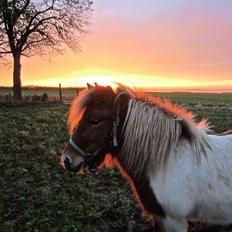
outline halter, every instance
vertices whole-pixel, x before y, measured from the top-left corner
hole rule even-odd
[[[70,136],[69,143],[83,158],[87,158],[97,155],[97,154],[101,149],[98,150],[93,153],[87,153],[80,148],[80,147],[76,145],[72,138]]]
[[[110,143],[112,143],[114,148],[117,148],[118,146],[117,132],[117,128],[119,125],[119,120],[120,122],[119,117],[117,114],[116,119],[117,120],[113,121],[113,132],[112,130],[113,141]]]
[[[92,153],[87,153],[82,149],[73,141],[72,137],[70,137],[69,142],[69,143],[72,147],[75,150],[82,156],[86,163],[91,162],[100,152],[104,150],[105,149],[99,149]],[[119,124],[119,117],[117,114],[115,122],[114,120],[113,122],[112,139],[112,141],[110,141],[110,144],[112,144],[114,149],[118,147],[117,130],[117,128]]]

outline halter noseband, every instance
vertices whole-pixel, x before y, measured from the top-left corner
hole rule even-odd
[[[87,158],[89,157],[94,156],[101,150],[98,150],[93,153],[87,153],[80,148],[80,147],[76,145],[72,138],[70,136],[69,143],[83,158]]]

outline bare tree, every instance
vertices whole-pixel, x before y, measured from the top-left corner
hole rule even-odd
[[[92,0],[0,0],[0,59],[6,58],[6,56],[13,56],[13,84],[14,96],[18,99],[22,99],[21,86],[21,56],[29,57],[36,54],[42,55],[46,55],[52,52],[62,52],[67,46],[75,50],[79,50],[79,43],[80,35],[85,31],[85,27],[88,23],[88,19],[91,8]]]

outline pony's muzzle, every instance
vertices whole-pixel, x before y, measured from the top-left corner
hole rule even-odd
[[[69,156],[65,156],[64,161],[64,163],[65,169],[70,170],[71,168],[72,161],[71,160]]]
[[[75,163],[71,161],[73,160],[67,155],[65,155],[63,159],[63,163],[66,170],[72,171],[75,172],[79,172],[83,167],[84,169],[85,163],[84,161],[80,161],[77,165],[73,164]]]

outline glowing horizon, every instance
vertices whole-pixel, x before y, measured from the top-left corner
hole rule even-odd
[[[63,87],[86,87],[87,83],[94,85],[96,83],[105,86],[109,85],[113,87],[117,87],[117,82],[131,87],[145,90],[168,91],[180,91],[209,92],[232,92],[232,80],[220,81],[219,82],[215,81],[209,82],[206,85],[204,82],[194,81],[184,81],[180,79],[176,78],[167,78],[156,76],[130,74],[114,72],[107,70],[85,70],[83,71],[69,74],[69,76],[65,76],[65,78],[62,76],[56,79],[49,79],[41,81],[40,80],[32,82],[32,85],[36,86],[40,86],[57,87],[60,82]],[[152,78],[152,82],[147,81],[141,82],[142,79],[146,80]]]
[[[149,91],[150,90],[162,91],[166,92],[173,91],[178,91],[182,92],[186,91],[199,92],[232,92],[232,80],[228,80],[212,81],[205,83],[204,78],[201,82],[192,80],[184,80],[176,78],[147,75],[127,73],[115,72],[108,70],[92,69],[94,70],[84,70],[77,72],[73,72],[66,75],[57,77],[56,79],[54,78],[30,81],[29,83],[26,83],[22,86],[36,86],[53,87],[57,87],[61,83],[63,87],[86,87],[87,83],[94,85],[96,83],[105,86],[109,85],[116,88],[117,83],[121,83],[130,87]],[[140,81],[143,80],[143,83]]]

